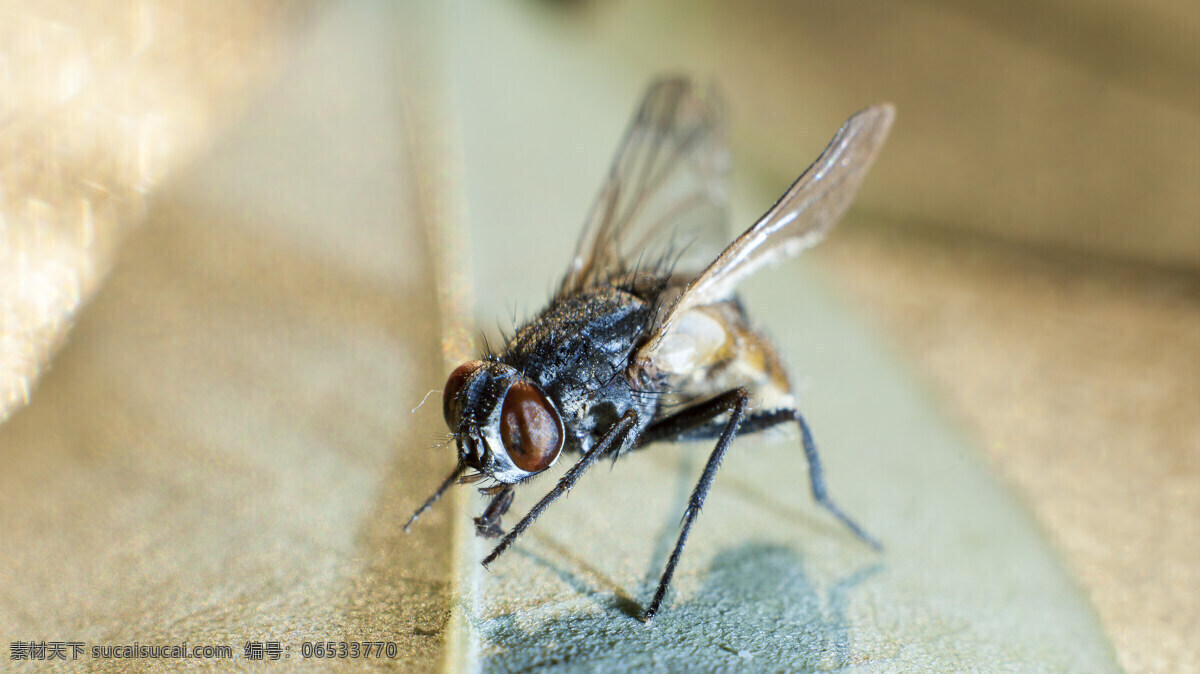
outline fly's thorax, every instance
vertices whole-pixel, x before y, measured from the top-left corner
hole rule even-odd
[[[509,365],[490,360],[468,362],[456,368],[449,378],[443,394],[443,409],[446,422],[456,438],[460,462],[503,483],[516,483],[551,467],[560,455],[565,437],[563,421],[555,404],[537,384]]]
[[[637,288],[604,284],[557,299],[536,317],[521,327],[507,345],[499,360],[533,379],[553,403],[564,424],[567,438],[563,449],[586,452],[628,409],[636,410],[639,419],[649,420],[653,416],[656,397],[639,393],[637,384],[627,379],[629,362],[653,317],[654,299],[650,294],[644,297],[634,291],[651,293],[662,287],[661,277],[643,274],[630,280]]]

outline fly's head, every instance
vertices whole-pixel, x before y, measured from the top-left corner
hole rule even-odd
[[[563,448],[565,429],[557,409],[537,384],[509,366],[499,362],[475,360],[460,365],[450,375],[443,392],[443,411],[446,422],[456,440],[460,462],[502,483],[513,484],[546,470],[555,463]]]

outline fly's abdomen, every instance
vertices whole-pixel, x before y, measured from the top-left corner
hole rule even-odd
[[[658,351],[652,365],[662,385],[675,402],[707,397],[741,387],[746,388],[758,404],[771,408],[788,407],[794,404],[787,376],[774,345],[761,333],[751,326],[738,301],[731,300],[696,308],[680,315],[675,326]]]

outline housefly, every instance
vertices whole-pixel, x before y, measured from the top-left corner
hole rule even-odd
[[[661,441],[716,441],[687,505],[679,536],[642,621],[649,622],[661,607],[686,541],[723,458],[735,435],[759,432],[784,423],[798,425],[814,499],[868,545],[879,545],[831,499],[826,489],[813,436],[795,404],[781,361],[773,345],[751,325],[735,292],[737,284],[766,265],[791,257],[822,240],[848,207],[885,140],[895,114],[891,104],[872,106],[848,118],[816,161],[759,220],[726,246],[728,150],[717,92],[679,77],[653,82],[626,133],[609,174],[589,214],[575,254],[548,307],[517,331],[502,349],[456,367],[443,390],[443,414],[457,447],[458,465],[404,526],[406,531],[452,484],[485,483],[479,490],[492,498],[475,523],[479,536],[502,539],[482,562],[486,568],[601,458],[615,459]],[[512,503],[515,489],[553,466],[566,453],[575,463],[534,507],[506,533],[500,522]]]

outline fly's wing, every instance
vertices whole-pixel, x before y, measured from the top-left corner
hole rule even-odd
[[[730,245],[676,297],[667,310],[661,313],[646,343],[639,352],[634,367],[646,372],[656,371],[655,360],[671,355],[664,353],[664,343],[678,341],[667,339],[689,310],[717,302],[730,296],[738,283],[765,266],[793,256],[821,241],[848,208],[887,137],[895,114],[891,104],[882,104],[859,112],[846,121],[814,164],[805,171],[771,209]]]
[[[677,262],[696,270],[707,264],[726,241],[729,154],[724,130],[722,108],[717,92],[713,88],[699,86],[684,78],[668,78],[653,82],[625,135],[608,176],[588,216],[575,255],[557,294],[569,295],[636,268],[661,268]]]

